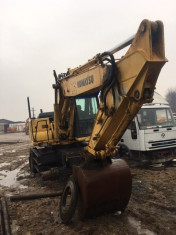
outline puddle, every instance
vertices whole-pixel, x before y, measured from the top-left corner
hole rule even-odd
[[[131,226],[137,230],[137,234],[140,235],[157,235],[157,234],[147,229],[143,229],[141,225],[141,221],[136,220],[134,217],[129,216],[128,218],[128,222],[129,222]]]
[[[123,213],[120,211],[118,211],[114,213],[115,216],[119,216]]]
[[[27,189],[29,187],[21,184],[20,184],[18,188],[21,189]]]
[[[4,152],[9,153],[15,153],[17,151],[14,149],[12,150],[7,150]]]
[[[2,168],[2,167],[10,165],[12,163],[0,163],[0,168]]]
[[[24,172],[24,174],[22,173],[21,175],[20,171],[26,164],[26,163],[20,166],[20,167],[16,169],[11,171],[5,170],[0,171],[0,184],[1,186],[10,187],[15,188],[13,187],[25,188],[28,186],[21,185],[19,181],[17,181],[17,177],[26,175]]]
[[[12,220],[11,227],[12,234],[16,234],[20,227],[19,225],[18,227],[17,220]]]
[[[14,164],[18,162],[20,158],[24,158],[27,156],[25,155],[20,155],[22,156],[18,156],[18,159],[11,162],[6,162],[0,163],[0,169],[3,167],[8,166]],[[24,165],[19,168],[21,168],[25,166],[28,162],[28,159],[26,159],[25,164],[22,164]]]
[[[21,169],[14,169],[16,170],[9,171],[5,170],[7,171],[3,170],[1,171],[0,180],[0,185],[3,186],[10,187],[14,186],[15,187],[19,185],[19,182],[16,181],[17,176],[20,170]]]
[[[4,153],[15,153],[17,151],[14,149],[13,150],[5,150],[5,149],[3,149],[3,152],[0,153],[0,156],[3,156],[4,155]],[[4,152],[4,153],[3,152]]]
[[[20,158],[24,158],[29,156],[27,155],[22,155],[18,156]]]

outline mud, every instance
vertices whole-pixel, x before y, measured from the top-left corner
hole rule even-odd
[[[7,199],[12,234],[23,235],[74,234],[92,234],[96,235],[103,234],[144,234],[148,235],[165,234],[175,234],[176,230],[176,167],[168,167],[160,171],[154,171],[133,166],[131,166],[131,170],[133,178],[133,185],[131,198],[129,204],[124,213],[118,212],[111,214],[105,214],[95,218],[79,221],[76,214],[71,223],[67,226],[60,223],[58,216],[58,209],[59,197],[53,198],[46,198],[28,201],[11,202],[8,198],[11,195],[33,193],[45,193],[56,192],[62,190],[64,183],[61,179],[43,181],[39,175],[34,175],[30,173],[28,165],[28,155],[30,144],[29,137],[22,133],[17,134],[12,134],[0,135],[0,196],[6,195]]]

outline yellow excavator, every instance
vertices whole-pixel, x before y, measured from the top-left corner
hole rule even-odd
[[[49,167],[56,166],[69,171],[70,169],[70,176],[67,181],[60,201],[59,210],[60,219],[64,223],[68,223],[71,219],[77,207],[78,214],[81,219],[99,215],[106,212],[124,211],[130,199],[132,184],[132,179],[129,167],[124,160],[116,158],[118,150],[118,143],[128,126],[143,104],[152,102],[155,85],[161,69],[167,60],[165,56],[163,23],[160,21],[153,22],[143,19],[136,34],[112,49],[106,52],[98,54],[83,65],[58,75],[54,70],[55,83],[53,86],[55,93],[54,113],[41,113],[38,118],[30,118],[29,131],[33,146],[30,150],[29,165],[32,172],[42,171]],[[129,45],[129,47],[125,55],[119,59],[115,59],[114,54]]]

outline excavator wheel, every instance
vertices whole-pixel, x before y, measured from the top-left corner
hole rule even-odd
[[[37,171],[35,167],[36,164],[34,160],[34,155],[32,151],[30,151],[29,162],[29,167],[32,173],[37,173]]]
[[[76,209],[78,198],[78,191],[77,184],[73,176],[70,176],[65,187],[60,201],[59,208],[59,215],[60,219],[63,224],[68,224],[73,216]]]

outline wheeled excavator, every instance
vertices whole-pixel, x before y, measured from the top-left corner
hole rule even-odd
[[[66,170],[70,170],[70,175],[63,191],[59,206],[59,214],[60,218],[63,223],[68,223],[71,219],[77,207],[80,219],[96,216],[106,212],[124,211],[130,199],[132,184],[132,179],[129,167],[124,160],[116,158],[118,150],[118,143],[124,132],[143,104],[152,102],[155,85],[161,69],[167,60],[165,56],[163,23],[159,21],[154,22],[143,19],[136,34],[114,48],[103,53],[98,54],[83,65],[58,75],[54,70],[55,84],[53,85],[55,97],[54,112],[49,116],[44,116],[34,119],[30,118],[30,135],[33,146],[30,150],[29,164],[32,172],[41,171],[48,167],[56,166]],[[129,45],[129,47],[125,55],[119,59],[115,59],[114,54]]]

